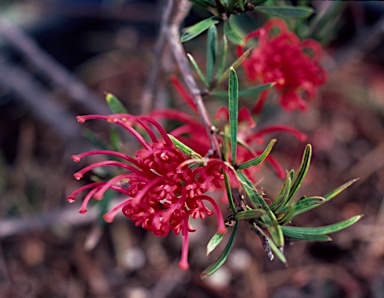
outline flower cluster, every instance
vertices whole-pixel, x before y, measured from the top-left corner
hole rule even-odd
[[[286,110],[291,111],[296,109],[305,110],[306,106],[304,99],[312,99],[316,94],[316,89],[325,83],[326,79],[326,72],[318,63],[322,53],[321,47],[316,41],[308,39],[302,41],[293,33],[289,31],[285,22],[280,19],[272,19],[266,22],[264,26],[251,33],[245,37],[243,44],[238,46],[238,55],[242,55],[246,44],[254,38],[258,39],[257,47],[253,50],[249,58],[245,60],[242,64],[245,70],[247,78],[251,81],[255,81],[259,80],[265,83],[275,83],[274,87],[279,93],[279,98],[281,106]],[[255,114],[259,113],[267,97],[268,91],[264,91],[254,108]],[[275,33],[277,29],[279,33]]]
[[[95,115],[80,116],[76,118],[81,123],[91,119],[100,119],[115,123],[123,127],[133,135],[141,144],[143,148],[137,151],[134,158],[119,152],[108,150],[96,150],[76,155],[71,158],[76,162],[87,156],[101,154],[121,159],[123,161],[107,160],[91,164],[74,174],[75,179],[80,180],[85,173],[99,167],[108,166],[114,166],[124,170],[122,173],[105,182],[96,182],[83,186],[69,196],[68,201],[73,202],[78,193],[88,189],[88,193],[84,198],[79,212],[84,214],[87,210],[87,205],[91,198],[101,200],[106,190],[111,189],[121,193],[128,197],[103,216],[107,222],[112,222],[116,214],[121,210],[125,216],[131,219],[135,224],[158,236],[167,236],[171,230],[177,235],[181,232],[183,239],[182,257],[178,267],[182,269],[188,269],[188,233],[194,231],[188,222],[190,217],[203,219],[207,216],[213,215],[213,211],[205,206],[205,202],[211,203],[217,216],[219,233],[225,233],[226,229],[219,206],[213,198],[204,194],[210,190],[220,188],[223,177],[221,170],[221,160],[209,160],[203,165],[196,162],[176,147],[162,126],[152,118],[125,114],[115,114],[107,116]],[[132,127],[134,124],[140,124],[145,130],[152,142],[148,142]],[[150,125],[156,128],[161,136],[160,141]]]

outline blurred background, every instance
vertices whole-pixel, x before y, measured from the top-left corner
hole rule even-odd
[[[221,249],[205,257],[205,246],[215,231],[215,222],[210,220],[193,223],[198,232],[191,234],[190,258],[191,270],[184,272],[177,268],[181,246],[179,236],[157,237],[134,226],[129,219],[120,217],[112,224],[102,223],[95,208],[84,215],[78,214],[79,203],[69,204],[64,198],[83,183],[74,180],[71,175],[80,168],[69,157],[93,147],[92,142],[108,140],[109,126],[102,123],[77,124],[75,115],[93,113],[109,114],[104,98],[105,91],[113,93],[125,104],[130,113],[137,114],[142,110],[142,94],[153,59],[153,50],[160,27],[161,14],[165,0],[0,0],[0,297],[127,297],[131,298],[226,297],[384,297],[384,4],[380,2],[347,2],[334,19],[323,63],[329,72],[329,81],[321,90],[317,99],[311,102],[307,112],[284,113],[276,106],[263,122],[288,124],[307,133],[314,148],[313,162],[301,193],[309,195],[323,195],[352,178],[361,179],[329,203],[297,218],[295,224],[305,226],[319,226],[333,223],[357,214],[364,214],[364,218],[357,224],[332,236],[333,243],[291,242],[286,248],[288,269],[277,260],[270,262],[265,255],[257,237],[246,226],[242,226],[233,251],[225,265],[212,277],[201,281],[199,273],[219,255]],[[281,133],[274,151],[275,156],[286,169],[297,168],[305,145]],[[282,183],[269,168],[262,171],[262,185],[267,196],[275,197]],[[155,105],[183,108],[181,100],[164,91],[155,99]],[[333,2],[313,1],[317,12],[326,11]],[[199,17],[200,11],[192,10],[186,21],[186,26]],[[204,54],[196,44],[191,49],[200,62]]]

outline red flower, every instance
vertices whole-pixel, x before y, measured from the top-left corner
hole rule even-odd
[[[245,39],[243,44],[238,47],[238,55],[243,54],[245,45],[251,38],[258,38],[258,44],[257,48],[253,50],[249,58],[242,63],[249,81],[255,81],[259,80],[263,83],[275,83],[274,87],[280,94],[279,98],[281,106],[287,111],[291,111],[295,109],[306,110],[306,104],[305,99],[312,99],[316,94],[316,89],[325,83],[326,79],[326,72],[318,63],[322,53],[321,47],[316,41],[308,39],[302,41],[293,33],[289,31],[284,21],[279,19],[271,19],[265,23],[263,27],[249,34]],[[259,113],[266,99],[268,91],[264,91],[254,108],[254,113]],[[274,34],[277,28],[279,32]]]
[[[108,116],[94,115],[80,116],[76,119],[82,123],[90,119],[100,119],[116,123],[127,130],[142,144],[143,148],[137,151],[134,158],[119,152],[107,150],[96,150],[73,156],[72,159],[77,162],[84,157],[92,155],[101,154],[116,157],[123,161],[108,160],[92,164],[74,174],[75,179],[80,180],[85,173],[99,167],[106,166],[115,166],[125,171],[106,182],[97,182],[89,184],[78,189],[68,197],[68,201],[73,202],[77,194],[84,190],[89,190],[83,201],[79,212],[84,214],[87,210],[87,204],[91,198],[101,200],[106,190],[111,189],[119,192],[129,197],[103,215],[106,222],[112,222],[117,212],[122,209],[123,214],[134,222],[136,226],[140,226],[157,236],[167,236],[171,230],[177,235],[181,232],[183,236],[182,258],[178,266],[182,269],[188,269],[187,257],[188,253],[188,233],[194,231],[188,223],[189,217],[202,219],[214,213],[204,205],[208,201],[214,207],[218,221],[218,232],[225,234],[226,230],[220,208],[214,199],[204,194],[208,191],[220,188],[223,177],[221,170],[221,163],[216,160],[207,161],[207,165],[195,167],[189,166],[193,161],[175,146],[162,126],[152,118],[134,116],[126,114],[116,114]],[[131,126],[136,123],[143,127],[151,140],[150,144]],[[150,125],[154,126],[162,137],[162,141],[157,138]]]

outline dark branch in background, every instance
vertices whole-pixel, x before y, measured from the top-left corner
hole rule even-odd
[[[96,103],[103,103],[103,100],[89,89],[73,75],[53,59],[38,46],[35,41],[28,37],[24,33],[14,26],[9,25],[0,20],[0,35],[28,61],[36,70],[44,75],[47,80],[55,86],[62,88],[70,97],[75,103],[80,105],[90,113],[99,114],[108,114],[110,112],[106,105]]]
[[[70,115],[66,107],[55,100],[55,97],[26,71],[22,68],[9,61],[4,57],[0,57],[1,60],[0,65],[0,85],[15,94],[18,98],[22,98],[23,100],[42,123],[56,130],[63,139],[73,139],[80,136],[77,124],[74,120],[75,115]]]
[[[165,54],[166,44],[166,36],[167,24],[169,21],[172,9],[172,5],[167,5],[164,9],[162,13],[161,26],[160,31],[153,53],[153,59],[150,72],[146,83],[144,87],[142,96],[141,101],[141,114],[145,115],[153,108],[153,104],[155,91],[156,87],[156,82],[160,74],[164,67],[162,62]]]
[[[195,81],[189,68],[189,62],[180,40],[180,36],[179,31],[180,25],[189,11],[191,4],[186,0],[169,0],[167,5],[172,7],[171,16],[167,27],[164,33],[166,36],[172,53],[186,84],[187,88],[195,103],[203,125],[205,128],[210,141],[211,148],[217,156],[221,155],[218,141],[215,134],[213,133],[213,129],[211,121],[202,99],[201,93]]]

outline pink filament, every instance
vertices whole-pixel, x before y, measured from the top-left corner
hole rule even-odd
[[[182,250],[181,259],[179,263],[178,264],[179,268],[183,270],[187,270],[189,268],[188,259],[189,236],[188,225],[188,218],[186,215],[183,220],[182,236],[183,236],[182,246]]]
[[[110,211],[103,215],[104,220],[109,223],[113,222],[114,219],[118,211],[122,209],[127,203],[128,201],[132,200],[132,198],[128,198],[118,204],[110,210]]]
[[[79,162],[82,158],[89,156],[101,154],[99,155],[107,155],[117,157],[130,162],[137,166],[139,166],[138,165],[137,161],[133,158],[127,155],[116,151],[108,150],[93,150],[91,151],[90,151],[75,155],[72,156],[72,160],[75,162]]]
[[[221,211],[216,201],[211,197],[204,195],[202,195],[196,198],[197,199],[205,200],[211,203],[215,210],[216,216],[217,216],[218,226],[218,233],[223,234],[225,234],[227,230],[225,226],[223,216]]]

